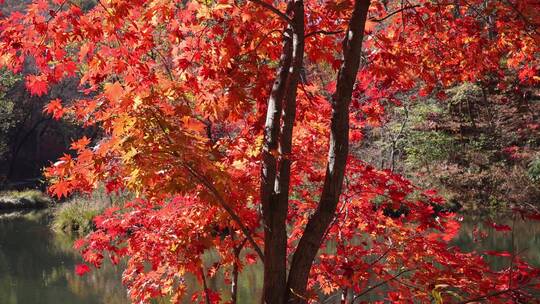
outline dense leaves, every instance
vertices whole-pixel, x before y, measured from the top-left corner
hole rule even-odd
[[[123,279],[134,302],[170,295],[178,303],[186,290],[184,278],[188,272],[203,280],[214,272],[203,270],[202,255],[210,249],[219,253],[218,265],[230,280],[234,271],[253,261],[265,241],[262,231],[260,181],[264,126],[268,100],[282,51],[282,39],[289,37],[293,4],[282,2],[238,1],[108,0],[87,10],[70,1],[38,1],[0,20],[0,64],[19,72],[25,60],[33,59],[38,72],[25,78],[30,93],[40,96],[64,78],[78,77],[86,97],[64,106],[60,100],[53,100],[43,109],[57,119],[67,114],[87,126],[99,126],[106,136],[92,143],[86,137],[73,143],[74,155],[67,154],[46,170],[51,192],[60,198],[76,191],[89,192],[102,182],[109,191],[129,190],[139,198],[123,207],[110,209],[96,219],[97,231],[76,244],[87,262],[99,267],[106,255],[116,264],[120,258],[128,259]],[[361,300],[368,293],[383,301],[457,302],[488,298],[495,303],[531,297],[527,292],[537,284],[538,272],[513,255],[509,268],[498,272],[490,271],[480,254],[462,252],[447,245],[460,226],[452,214],[434,211],[442,201],[433,191],[423,192],[398,175],[366,165],[358,156],[349,155],[343,189],[332,221],[324,235],[321,251],[310,271],[307,292],[294,295],[304,301],[315,301],[318,289],[326,294],[341,291],[349,301]],[[437,94],[447,87],[464,81],[477,82],[495,79],[506,87],[505,75],[518,73],[521,83],[538,84],[539,2],[530,0],[508,1],[421,1],[405,4],[401,1],[374,1],[370,4],[360,65],[350,107],[350,143],[362,142],[364,127],[380,124],[386,102],[401,104],[400,93],[419,88],[423,94]],[[286,213],[288,240],[287,255],[294,254],[305,227],[318,205],[326,172],[330,116],[336,112],[334,98],[345,89],[336,74],[343,61],[341,50],[343,37],[352,35],[348,25],[354,3],[347,1],[295,1],[305,9],[304,23],[305,31],[305,54],[300,60],[299,85],[289,89],[295,91],[291,152],[282,152],[286,142],[267,151],[281,166],[290,165],[289,198]],[[221,296],[205,287],[197,300],[217,302]],[[285,135],[287,114],[277,132]],[[89,271],[86,265],[76,269],[79,275]],[[248,255],[238,255],[243,247]]]

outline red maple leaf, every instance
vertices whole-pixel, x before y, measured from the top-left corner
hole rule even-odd
[[[53,118],[57,120],[61,118],[63,115],[65,111],[61,103],[61,100],[57,98],[57,99],[52,100],[45,106],[43,111],[48,114],[52,114]]]
[[[47,93],[48,88],[48,84],[46,75],[29,75],[27,76],[26,77],[26,87],[29,89],[31,94],[34,95],[41,96]]]
[[[78,140],[73,142],[71,145],[71,149],[79,151],[82,150],[84,150],[89,143],[90,143],[90,139],[89,139],[85,136],[84,136]]]
[[[81,276],[91,271],[90,267],[88,265],[84,264],[79,264],[75,266],[75,273],[79,276]]]

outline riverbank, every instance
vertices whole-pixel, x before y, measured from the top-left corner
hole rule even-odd
[[[54,208],[53,214],[52,227],[55,231],[69,234],[73,234],[82,236],[90,232],[94,229],[94,225],[93,218],[98,215],[106,208],[106,204],[102,203],[99,201],[90,201],[90,199],[80,197],[76,197]]]
[[[43,209],[48,207],[51,205],[52,201],[47,195],[42,192],[38,190],[30,189],[31,190],[15,191],[8,191],[0,192],[0,211],[6,212],[9,211],[25,210],[34,209]]]

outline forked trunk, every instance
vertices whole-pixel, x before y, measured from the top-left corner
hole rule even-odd
[[[292,142],[292,132],[296,110],[296,94],[303,62],[304,50],[304,6],[302,0],[293,0],[288,3],[287,15],[291,15],[291,22],[285,30],[280,64],[270,96],[265,127],[265,139],[263,149],[263,162],[261,176],[261,195],[265,235],[264,281],[263,288],[263,303],[283,303],[286,293],[286,255],[287,247],[286,218],[287,214],[290,177],[290,160],[286,156],[291,152]]]
[[[348,152],[349,106],[360,61],[360,54],[368,8],[370,4],[369,0],[356,0],[343,44],[343,62],[338,74],[337,88],[332,98],[332,109],[331,132],[327,168],[323,191],[317,210],[309,221],[294,254],[287,280],[287,250],[286,218],[288,206],[290,175],[290,161],[286,156],[291,153],[292,141],[292,129],[294,124],[296,109],[296,92],[303,63],[304,49],[304,5],[302,0],[289,1],[287,15],[292,15],[291,21],[286,30],[280,64],[270,96],[265,127],[261,179],[261,196],[265,235],[263,304],[300,303],[306,302],[305,295],[309,273],[317,252],[323,240],[323,236],[334,217],[343,182]]]

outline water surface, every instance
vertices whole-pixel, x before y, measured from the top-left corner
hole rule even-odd
[[[72,249],[72,240],[64,235],[52,232],[49,226],[50,218],[46,211],[28,213],[23,215],[0,215],[0,304],[55,304],[59,303],[72,304],[119,304],[128,303],[125,288],[120,284],[121,270],[108,264],[104,265],[102,269],[93,271],[82,277],[75,275],[74,270],[75,265],[82,262],[77,252]],[[511,250],[522,253],[531,264],[540,267],[540,222],[525,222],[520,220],[513,223],[508,221],[504,223],[514,226],[514,233],[500,232],[488,225],[483,225],[484,219],[478,218],[467,218],[462,224],[462,230],[452,242],[464,251]],[[240,277],[238,303],[256,303],[259,296],[262,282],[261,265],[247,267]],[[221,274],[208,280],[210,288],[221,291],[225,300],[229,298],[229,285],[224,284]],[[489,262],[496,268],[506,267],[510,262],[508,258],[490,257]],[[199,287],[194,278],[188,278],[189,294]],[[475,241],[475,226],[486,233],[486,238]],[[211,265],[213,258],[210,254],[205,257]],[[191,303],[189,295],[184,302]]]
[[[27,213],[23,215],[0,215],[0,304],[47,304],[51,303],[80,304],[96,304],[100,303],[113,304],[130,303],[125,296],[126,292],[120,283],[121,272],[110,265],[106,265],[98,271],[94,271],[83,277],[77,276],[74,272],[75,265],[83,261],[71,247],[72,241],[65,236],[53,232],[48,226],[49,218],[45,211]]]

